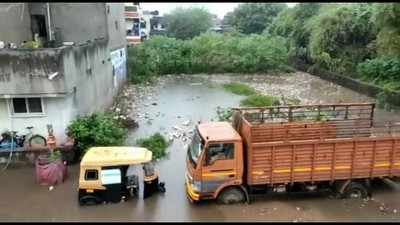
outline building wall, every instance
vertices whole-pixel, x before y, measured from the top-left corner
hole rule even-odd
[[[124,15],[124,4],[120,3],[106,3],[107,13],[107,23],[109,36],[109,40],[108,44],[110,51],[116,50],[117,49],[124,48],[126,45],[126,27]]]
[[[0,95],[15,95],[38,94],[49,94],[64,93],[66,92],[64,78],[62,59],[62,48],[58,49],[42,49],[36,50],[6,49],[0,50]],[[49,75],[58,72],[58,75],[50,80]]]
[[[54,130],[54,134],[57,140],[61,143],[66,139],[65,129],[67,124],[73,119],[75,114],[74,110],[72,106],[72,98],[73,97],[69,96],[64,98],[42,98],[43,103],[44,115],[42,116],[10,116],[9,107],[6,105],[10,103],[5,99],[0,99],[0,132],[7,130],[13,130],[18,131],[18,134],[24,134],[29,131],[25,127],[33,126],[33,133],[43,135],[41,136],[47,137],[48,134],[47,129],[47,125],[50,124],[52,125]]]
[[[0,41],[7,43],[11,42],[20,45],[23,41],[27,41],[32,40],[31,24],[30,19],[29,8],[26,3],[1,3],[0,6]]]
[[[67,74],[66,79],[67,89],[72,90],[73,91],[75,106],[78,110],[78,114],[85,114],[92,113],[96,111],[102,111],[107,107],[111,105],[113,98],[117,92],[117,88],[113,86],[113,79],[110,52],[107,47],[107,41],[103,40],[88,44],[84,46],[72,47],[65,52],[64,63],[65,73]]]
[[[97,38],[107,38],[107,31],[106,10],[105,3],[50,3],[51,9],[51,16],[52,20],[51,23],[54,31],[60,30],[62,42],[66,42],[84,43],[89,40],[93,40]]]

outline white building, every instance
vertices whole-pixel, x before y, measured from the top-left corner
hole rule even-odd
[[[129,45],[130,44],[137,44],[141,42],[141,19],[142,11],[139,3],[124,3],[125,8],[124,17],[125,15],[126,33],[126,39]]]

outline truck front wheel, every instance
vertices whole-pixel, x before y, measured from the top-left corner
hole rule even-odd
[[[243,192],[243,191],[236,187],[231,187],[222,191],[222,193],[220,193],[217,199],[217,202],[220,204],[232,204],[241,203],[245,201],[245,196]]]

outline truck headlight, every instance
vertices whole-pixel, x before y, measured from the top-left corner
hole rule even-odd
[[[192,184],[193,191],[198,192],[200,192],[201,188],[201,182],[199,181],[193,181],[193,186]]]

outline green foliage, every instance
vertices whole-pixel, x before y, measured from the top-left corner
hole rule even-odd
[[[146,148],[152,152],[153,154],[153,160],[157,160],[162,158],[166,156],[166,150],[168,146],[168,143],[164,137],[159,133],[156,133],[151,136],[147,138],[138,139],[137,142],[138,145],[142,147]]]
[[[131,83],[142,83],[151,79],[157,72],[157,65],[155,59],[153,58],[156,54],[153,49],[146,49],[144,44],[133,47],[128,48],[127,69],[128,67],[128,77]]]
[[[227,15],[224,19],[226,23],[235,27],[240,31],[246,34],[256,33],[260,34],[271,24],[273,19],[281,11],[287,7],[285,3],[244,3],[235,8],[233,12]]]
[[[256,94],[256,91],[252,88],[247,85],[239,83],[228,83],[230,84],[225,84],[223,85],[224,89],[238,95],[243,95],[247,96],[249,95]]]
[[[205,33],[190,40],[180,40],[161,36],[157,36],[139,45],[129,48],[128,53],[128,63],[129,79],[134,83],[138,83],[149,80],[153,77],[166,74],[177,74],[184,73],[188,74],[199,73],[249,73],[279,71],[292,71],[287,65],[287,51],[285,39],[281,37],[274,37],[266,35],[252,35],[246,36],[225,34],[209,33]]]
[[[383,4],[379,3],[374,4],[376,9],[375,12],[374,17],[376,24],[377,29],[379,32],[377,36],[377,42],[378,52],[380,56],[399,57],[400,55],[400,3],[387,3]]]
[[[56,151],[51,151],[48,159],[49,163],[57,162],[57,161],[62,159],[62,154],[60,150]]]
[[[27,42],[23,44],[22,44],[21,48],[30,49],[36,49],[40,47],[40,46],[39,42],[33,41],[29,41]]]
[[[289,55],[290,56],[301,58],[306,61],[309,57],[309,53],[307,48],[309,41],[311,30],[307,29],[309,21],[315,16],[318,15],[321,5],[320,3],[298,3],[295,7],[286,9],[281,11],[278,15],[273,21],[270,27],[263,32],[288,38],[288,46],[290,50]]]
[[[87,116],[79,117],[73,121],[71,123],[67,128],[67,134],[75,139],[82,150],[86,152],[90,147],[97,146],[118,146],[123,144],[126,136],[126,132],[118,120],[114,118],[112,114],[95,113]]]
[[[130,49],[128,63],[130,78],[131,82],[141,82],[149,80],[153,77],[164,74],[193,73],[250,73],[280,71],[289,72],[294,70],[287,65],[289,61],[294,63],[303,61],[317,68],[321,68],[358,79],[363,79],[390,90],[399,90],[397,62],[400,57],[400,3],[354,3],[350,4],[334,3],[300,3],[291,8],[287,8],[285,4],[273,3],[245,3],[239,5],[234,11],[227,14],[223,20],[223,25],[232,25],[234,29],[224,34],[193,32],[187,36],[189,28],[175,31],[185,36],[171,35],[179,39],[155,37],[145,43]],[[175,19],[176,23],[183,20]],[[190,38],[195,37],[190,40],[180,40]],[[188,25],[186,20],[182,24]]]
[[[383,87],[389,90],[400,90],[400,58],[376,58],[371,60],[367,60],[364,62],[359,64],[357,68],[358,74],[365,80],[373,83]]]
[[[246,99],[243,99],[240,103],[241,106],[250,107],[265,107],[277,105],[280,105],[280,102],[278,98],[272,96],[268,96],[259,94],[249,95]]]
[[[374,39],[376,35],[374,31],[371,19],[373,13],[373,9],[370,4],[355,4],[336,7],[318,14],[309,24],[312,30],[309,44],[311,57],[314,61],[322,67],[334,72],[343,73],[354,71],[357,64],[374,55],[373,51],[367,47]]]
[[[208,30],[212,25],[212,17],[210,13],[206,9],[202,8],[195,7],[187,8],[179,8],[181,7],[175,9],[170,13],[164,16],[167,29],[167,36],[174,37],[180,39],[189,39],[194,37]]]
[[[230,121],[233,114],[233,111],[231,109],[227,108],[217,107],[216,114],[217,112],[218,121]]]

